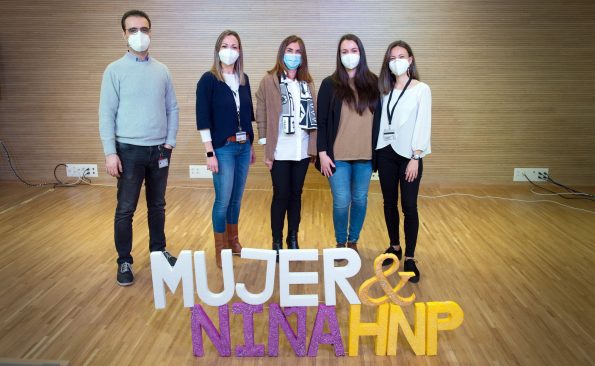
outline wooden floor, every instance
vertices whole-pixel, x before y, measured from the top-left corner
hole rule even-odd
[[[595,365],[595,214],[547,202],[533,203],[455,195],[438,198],[420,197],[419,207],[421,223],[416,258],[423,277],[419,284],[406,286],[417,295],[417,301],[455,300],[465,311],[464,325],[453,331],[439,333],[438,356],[416,356],[400,335],[397,357],[375,357],[372,337],[361,338],[359,357],[336,358],[330,346],[321,346],[317,358],[298,359],[282,335],[280,343],[280,357],[258,359],[220,358],[205,336],[205,358],[195,358],[192,353],[189,312],[182,304],[181,292],[168,294],[166,310],[154,310],[148,247],[148,235],[145,202],[141,200],[134,224],[135,285],[126,289],[115,285],[116,259],[113,243],[113,213],[115,205],[115,187],[83,186],[56,189],[30,188],[5,182],[0,188],[0,358],[64,360],[73,365],[188,365],[214,362],[224,365],[298,362],[302,364],[487,365]],[[209,187],[169,187],[166,226],[169,248],[174,254],[183,249],[206,250],[208,259],[213,257],[210,212],[214,194]],[[301,248],[324,248],[334,245],[330,193],[325,186],[304,191],[300,237]],[[240,237],[245,247],[269,248],[271,188],[264,186],[246,190],[240,222]],[[371,276],[373,259],[388,243],[378,185],[374,182],[370,193],[367,217],[359,244],[363,262],[362,272],[351,281],[356,286]],[[490,195],[525,200],[549,199],[595,212],[595,203],[536,196],[524,185],[501,187],[422,187],[422,195],[433,196],[462,192],[481,196]],[[260,284],[265,272],[253,262],[236,260],[236,280]],[[336,308],[346,348],[348,304],[341,296]],[[266,343],[268,318],[266,314],[256,315],[256,343]],[[242,343],[241,317],[232,315],[232,347]],[[211,290],[221,286],[218,272],[211,267]],[[303,286],[299,291],[324,293],[321,286]],[[303,270],[321,270],[319,262],[300,265]],[[312,328],[315,310],[308,310],[308,336]],[[363,320],[373,321],[373,313],[368,309]],[[206,307],[210,315],[215,316],[215,309]]]

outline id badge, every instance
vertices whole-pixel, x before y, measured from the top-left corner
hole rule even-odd
[[[396,139],[396,135],[394,130],[390,129],[385,129],[383,133],[383,134],[384,141],[393,141]]]
[[[238,131],[240,132],[236,132],[236,142],[242,143],[246,142],[247,136],[246,132],[244,131]]]
[[[168,167],[168,158],[162,157],[158,160],[158,164],[159,168],[163,168]]]

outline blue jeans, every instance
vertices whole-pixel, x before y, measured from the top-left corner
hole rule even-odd
[[[144,180],[148,215],[149,237],[149,251],[161,251],[165,249],[166,241],[164,232],[165,216],[165,196],[169,167],[159,168],[158,162],[160,157],[166,158],[171,165],[171,150],[158,146],[141,146],[122,143],[117,142],[116,146],[123,170],[117,182],[117,207],[115,212],[114,229],[115,246],[118,253],[118,264],[125,262],[133,263],[133,259],[131,255],[132,245],[132,224],[142,185]]]
[[[372,163],[368,160],[346,161],[339,161],[335,161],[336,171],[329,179],[330,184],[333,197],[333,219],[336,242],[344,245],[346,242],[357,243],[362,228],[366,213],[368,192],[372,171]]]
[[[218,173],[213,173],[213,181],[215,192],[215,200],[212,211],[212,220],[214,232],[219,233],[225,232],[226,228],[226,224],[237,224],[240,212],[241,201],[249,169],[251,153],[251,145],[249,141],[243,144],[228,141],[224,146],[215,149],[215,153],[218,163]]]

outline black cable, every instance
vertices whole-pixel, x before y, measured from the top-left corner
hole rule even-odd
[[[58,163],[54,169],[54,172],[53,172],[55,180],[61,184],[66,184],[60,180],[57,176],[56,172],[57,172],[58,167],[63,166],[66,168],[67,167],[66,164],[60,163],[59,165]]]
[[[544,173],[545,176],[548,182],[552,183],[565,189],[571,192],[572,192],[589,197],[595,197],[593,194],[585,193],[587,192],[582,192],[562,184],[556,181],[552,178],[546,173]]]
[[[0,140],[0,144],[3,149],[10,168],[14,176],[21,182],[30,187],[37,187],[52,186],[53,188],[60,187],[69,187],[77,185],[83,182],[90,184],[90,181],[86,178],[86,174],[88,174],[88,168],[78,180],[74,182],[66,183],[62,181],[58,178],[56,174],[58,167],[62,166],[66,167],[66,164],[62,163],[56,165],[54,169],[54,177],[57,183],[49,183],[45,182],[39,183],[31,183],[27,181],[19,175],[14,166],[8,150],[6,146],[2,140]]]
[[[81,182],[89,183],[91,182],[86,179],[86,174],[88,174],[89,169],[85,169],[82,176],[75,180],[71,182],[64,182],[60,179],[58,177],[56,173],[58,168],[58,167],[63,166],[67,169],[67,165],[63,163],[61,163],[56,165],[53,172],[55,180],[59,183],[54,186],[64,187],[68,187],[77,185],[83,183]]]
[[[552,179],[549,175],[548,173],[543,173],[539,172],[538,175],[540,179],[543,179],[548,182],[559,186],[565,189],[570,192],[576,193],[579,192],[569,187],[559,184]]]
[[[87,178],[87,174],[91,173],[90,172],[90,169],[86,168],[81,177],[81,182],[77,184],[79,184],[83,182],[90,185],[91,183],[90,179]]]
[[[528,178],[526,174],[524,172],[523,175],[526,179],[529,182],[534,186],[538,188],[548,192],[554,194],[558,195],[562,193],[552,191],[546,188],[539,185],[538,185]],[[564,198],[566,198],[565,196]]]
[[[14,167],[7,148],[2,140],[0,140],[0,144],[1,144],[5,153],[10,168],[12,172],[19,181],[25,184],[30,187],[41,187],[51,185],[55,186],[55,184],[53,183],[47,183],[45,182],[36,184],[28,182],[19,175]]]
[[[595,202],[595,196],[589,193],[583,192],[577,190],[562,184],[556,181],[552,178],[550,177],[548,173],[543,173],[543,178],[548,182],[556,185],[567,190],[568,191],[582,199],[586,199]],[[542,173],[539,173],[539,177],[542,178]]]
[[[523,173],[523,175],[527,181],[536,187],[543,190],[554,194],[565,199],[570,200],[574,200],[581,199],[588,200],[595,203],[595,199],[584,195],[584,193],[576,191],[570,192],[569,193],[563,192],[555,192],[544,187],[536,184]],[[544,173],[544,176],[547,180],[548,176],[547,173]],[[541,173],[539,173],[539,178],[542,178]],[[570,197],[564,196],[566,195],[570,195]],[[546,181],[549,182],[549,180]]]
[[[557,186],[561,188],[565,189],[569,192],[577,195],[589,197],[593,197],[592,195],[582,192],[579,191],[559,183],[548,177],[547,180],[548,182]]]
[[[527,177],[527,175],[523,173],[523,175],[527,180],[529,182],[534,186],[538,188],[548,192],[559,196],[565,199],[580,199],[583,197],[569,197],[563,195],[569,193],[560,192],[556,192],[548,189],[535,183]]]

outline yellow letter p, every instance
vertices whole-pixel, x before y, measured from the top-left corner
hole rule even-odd
[[[427,338],[426,345],[426,355],[437,355],[437,336],[438,330],[454,330],[462,324],[464,316],[462,308],[456,303],[452,301],[445,301],[443,302],[430,302],[426,303],[427,309],[427,330],[426,334]],[[439,319],[437,315],[442,313],[448,314],[447,316]]]

